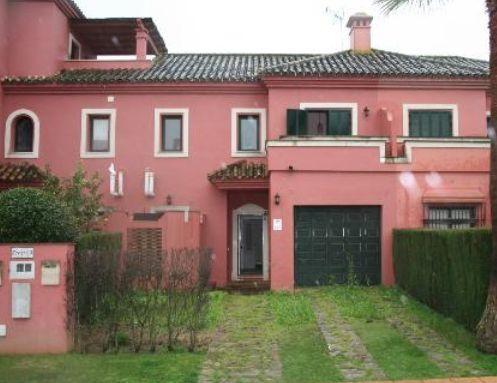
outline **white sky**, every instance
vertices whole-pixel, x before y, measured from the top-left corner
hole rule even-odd
[[[345,25],[349,15],[358,11],[364,11],[373,15],[373,47],[403,53],[420,54],[458,55],[483,59],[488,59],[488,40],[487,17],[484,0],[446,0],[423,10],[413,7],[408,7],[385,16],[372,0],[75,0],[88,17],[153,17],[163,37],[170,52],[175,53],[329,53],[349,48],[348,31]],[[335,12],[344,12],[343,29],[338,22],[332,20]]]

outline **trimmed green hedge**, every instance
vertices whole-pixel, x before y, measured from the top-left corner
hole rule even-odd
[[[81,235],[76,244],[76,249],[77,253],[81,253],[88,250],[92,250],[104,252],[117,252],[121,250],[122,242],[122,237],[121,233],[97,232],[91,232],[86,234]]]
[[[419,300],[441,313],[452,318],[474,332],[482,314],[485,306],[489,279],[490,255],[492,250],[491,231],[487,229],[447,230],[394,230],[393,252],[395,273],[397,284],[407,292]]]

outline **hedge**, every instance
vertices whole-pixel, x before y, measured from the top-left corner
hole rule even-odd
[[[122,242],[122,237],[121,233],[97,232],[92,232],[85,234],[81,235],[76,244],[76,252],[80,254],[88,250],[92,250],[104,252],[117,252],[121,250]]]
[[[445,230],[394,230],[394,239],[393,252],[395,273],[397,284],[408,293],[437,311],[456,320],[470,330],[474,331],[482,315],[485,305],[489,280],[490,257],[492,249],[491,231],[487,229]]]

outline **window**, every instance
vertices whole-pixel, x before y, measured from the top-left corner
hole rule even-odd
[[[21,109],[11,113],[8,117],[6,122],[5,137],[5,158],[38,158],[39,149],[40,123],[36,114],[29,110],[25,109]]]
[[[155,157],[168,157],[175,158],[188,157],[188,141],[189,119],[189,113],[188,109],[155,109],[154,148]]]
[[[72,34],[70,34],[69,37],[69,52],[68,56],[70,60],[80,60],[81,58],[81,44],[76,40]]]
[[[258,108],[233,108],[231,114],[232,119],[231,124],[231,151],[232,157],[260,157],[265,156],[266,128],[266,110]]]
[[[301,109],[291,109],[287,110],[287,135],[300,136],[346,136],[357,135],[357,104],[309,104],[305,103],[300,105]]]
[[[20,115],[22,116],[17,117],[14,123],[14,135],[13,152],[33,152],[34,126],[33,120],[30,117],[25,115]]]
[[[238,151],[260,151],[260,116],[257,114],[246,114],[248,115],[238,114],[238,143],[237,147]]]
[[[115,136],[116,114],[115,109],[82,109],[81,154],[81,158],[111,158],[115,156]]]
[[[183,115],[162,115],[161,134],[161,150],[164,152],[183,152],[183,144],[182,140],[183,132]]]
[[[89,143],[89,152],[108,152],[110,148],[110,116],[106,115],[89,115],[89,134],[90,138]]]
[[[482,207],[479,205],[429,205],[425,207],[425,213],[424,226],[433,229],[464,229],[481,226],[483,222],[482,211]]]
[[[414,104],[410,105],[404,104],[404,111],[403,132],[404,136],[419,138],[444,138],[458,136],[458,110],[457,105],[427,104]]]
[[[11,261],[10,266],[10,279],[34,279],[34,261]]]

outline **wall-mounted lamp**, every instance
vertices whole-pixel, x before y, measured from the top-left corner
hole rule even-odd
[[[279,194],[277,192],[274,197],[274,201],[275,205],[279,205],[280,203],[281,198]]]
[[[293,170],[294,172],[294,168],[293,165],[289,165],[288,168],[288,170],[292,172]]]
[[[172,205],[172,197],[171,195],[167,195],[166,198],[166,205],[168,205],[168,206]]]
[[[365,106],[363,110],[364,116],[367,117],[369,116],[370,112],[370,110],[368,106]]]

